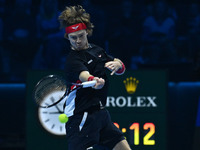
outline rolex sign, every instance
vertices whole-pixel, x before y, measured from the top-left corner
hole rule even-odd
[[[118,76],[110,76],[110,81],[109,94],[108,94],[106,107],[111,110],[118,111],[126,111],[139,112],[137,111],[146,112],[161,112],[165,111],[165,107],[162,107],[167,105],[165,104],[166,98],[166,81],[167,83],[166,76],[166,72],[164,71],[126,71],[124,75]]]

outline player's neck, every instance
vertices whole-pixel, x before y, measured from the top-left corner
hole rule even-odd
[[[72,46],[71,47],[72,50],[78,51],[85,50],[91,47],[91,45],[87,42],[85,46],[83,48],[79,49],[77,49]]]

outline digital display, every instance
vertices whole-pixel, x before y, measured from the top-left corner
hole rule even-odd
[[[165,150],[166,140],[166,123],[165,118],[162,117],[162,114],[158,115],[144,115],[146,114],[140,115],[130,115],[131,117],[124,118],[120,118],[126,116],[122,114],[115,114],[111,114],[113,120],[115,125],[122,131],[132,149],[137,148],[137,150],[151,150],[160,149]]]

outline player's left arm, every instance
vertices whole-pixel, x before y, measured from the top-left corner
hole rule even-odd
[[[125,66],[121,60],[117,58],[113,58],[115,59],[112,61],[107,61],[109,62],[105,63],[105,67],[111,71],[111,75],[115,74],[118,75],[122,75],[125,71]]]

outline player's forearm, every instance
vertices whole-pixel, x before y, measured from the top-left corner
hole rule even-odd
[[[93,76],[87,71],[82,71],[79,75],[79,79],[83,82],[87,81],[92,80]]]

